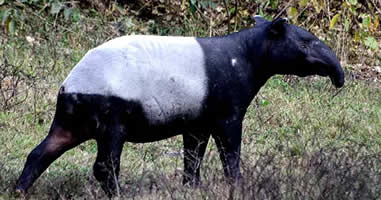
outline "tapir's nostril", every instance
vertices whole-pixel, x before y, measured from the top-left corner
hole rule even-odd
[[[343,87],[345,80],[344,82],[344,78],[340,78],[342,79],[339,79],[336,85],[337,88],[339,88]]]
[[[344,84],[345,83],[344,76],[345,75],[342,74],[338,75],[334,75],[330,76],[330,78],[332,82],[335,86],[337,88],[341,88]]]

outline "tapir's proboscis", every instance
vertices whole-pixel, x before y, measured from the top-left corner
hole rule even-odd
[[[61,85],[57,99],[55,115],[47,137],[28,155],[25,166],[17,182],[16,191],[24,194],[51,163],[68,150],[90,139],[96,140],[98,148],[97,158],[93,167],[94,175],[108,196],[113,196],[119,187],[118,181],[120,158],[124,142],[143,143],[161,140],[182,134],[184,147],[184,184],[200,185],[200,166],[210,137],[214,137],[227,180],[234,182],[240,178],[240,154],[242,131],[242,122],[248,107],[254,97],[270,77],[277,74],[288,74],[300,76],[318,75],[328,76],[336,87],[342,87],[344,83],[344,74],[339,61],[331,49],[311,33],[294,25],[288,24],[286,18],[278,18],[270,22],[257,15],[255,27],[221,37],[198,38],[194,37],[148,36],[123,36],[107,42],[89,51],[74,68]]]

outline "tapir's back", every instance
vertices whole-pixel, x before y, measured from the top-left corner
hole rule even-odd
[[[124,36],[105,43],[89,51],[83,58],[74,68],[62,85],[65,89],[65,93],[74,93],[88,95],[116,96],[125,100],[134,101],[141,103],[147,116],[153,123],[158,122],[164,122],[171,116],[186,113],[192,113],[196,116],[200,112],[201,106],[206,94],[206,77],[204,56],[201,48],[195,38],[189,37],[133,36]]]

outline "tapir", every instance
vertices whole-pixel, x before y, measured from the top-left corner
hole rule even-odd
[[[237,181],[241,177],[240,168],[240,153],[242,133],[242,122],[248,107],[254,97],[270,77],[277,74],[289,74],[303,77],[311,75],[328,76],[336,87],[342,87],[344,83],[344,74],[340,63],[333,51],[313,34],[299,27],[287,23],[287,18],[277,18],[273,22],[256,15],[254,27],[224,36],[202,38],[198,37],[149,36],[142,35],[118,37],[90,50],[71,71],[60,87],[58,94],[54,118],[47,137],[28,155],[23,171],[17,182],[16,191],[24,194],[51,163],[68,150],[90,139],[96,140],[98,149],[93,171],[95,177],[101,184],[102,188],[109,197],[113,196],[119,187],[118,180],[121,154],[124,142],[141,143],[153,142],[182,134],[184,149],[184,171],[183,184],[200,185],[200,167],[210,136],[214,138],[227,180]]]

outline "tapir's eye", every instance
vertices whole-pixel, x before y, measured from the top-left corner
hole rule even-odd
[[[302,42],[300,45],[300,51],[304,53],[304,54],[308,54],[309,50],[309,46],[308,46],[307,42]]]
[[[309,46],[308,47],[308,42],[305,42],[301,43],[300,47],[301,45],[302,50],[307,51]]]

